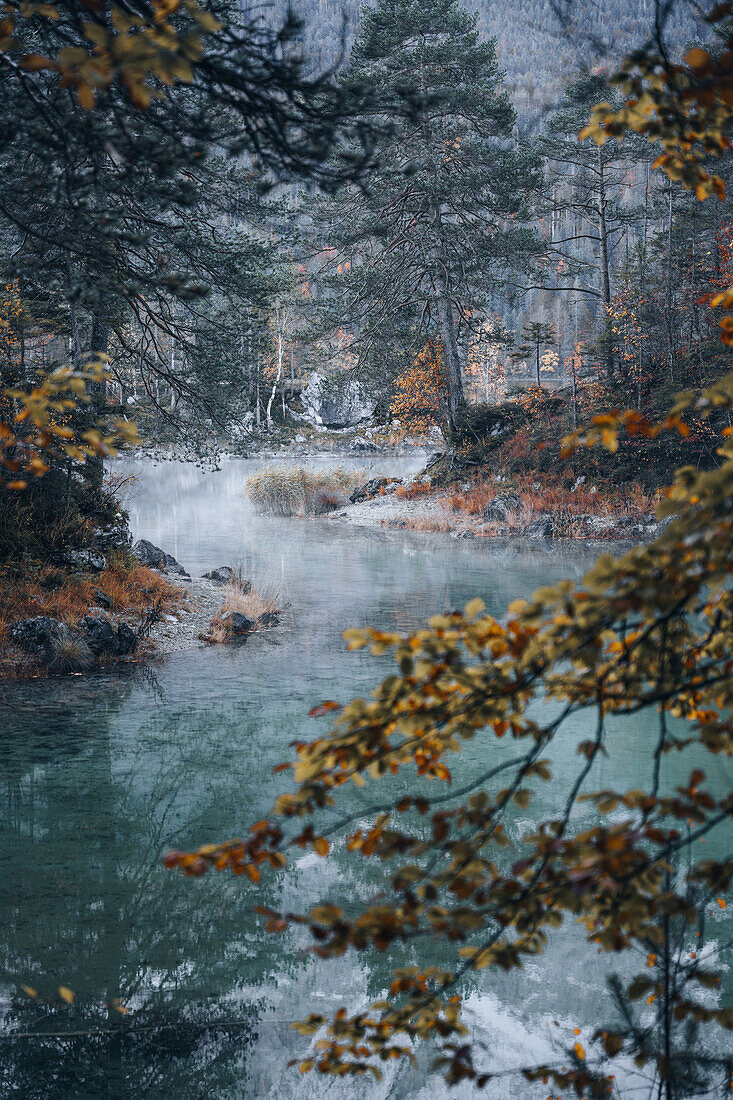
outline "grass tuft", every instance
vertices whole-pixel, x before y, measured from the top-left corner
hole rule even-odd
[[[364,481],[364,474],[337,469],[326,472],[313,472],[301,467],[286,467],[272,465],[264,468],[249,478],[246,484],[246,492],[253,504],[264,512],[281,517],[322,515],[347,505],[350,492]]]
[[[208,631],[201,635],[202,640],[215,644],[223,644],[232,640],[232,632],[226,617],[231,612],[241,613],[254,622],[254,629],[261,629],[260,618],[264,615],[278,612],[278,601],[275,592],[256,591],[250,587],[243,587],[235,582],[224,589],[224,602],[212,618]]]

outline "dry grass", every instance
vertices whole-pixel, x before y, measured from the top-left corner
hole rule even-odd
[[[241,613],[255,623],[254,629],[261,629],[260,617],[268,613],[276,613],[278,609],[278,600],[275,593],[256,591],[251,588],[246,589],[233,582],[224,589],[224,601],[213,617],[207,633],[200,635],[201,639],[213,644],[221,644],[231,641],[233,636],[226,617],[230,612]]]
[[[653,513],[659,501],[658,495],[646,492],[640,485],[633,483],[627,486],[606,488],[598,492],[591,492],[591,486],[584,484],[573,491],[556,480],[546,479],[539,483],[536,478],[530,483],[517,482],[515,488],[520,500],[520,507],[507,513],[506,523],[500,525],[515,531],[520,530],[539,514],[548,513],[552,515],[556,533],[570,536],[577,535],[581,526],[578,521],[581,516],[594,516],[612,521],[627,517],[638,520]],[[488,504],[494,497],[507,490],[507,486],[490,481],[476,484],[465,490],[454,489],[443,498],[447,509],[454,513],[481,518]]]
[[[448,533],[456,530],[456,525],[449,520],[424,515],[408,517],[404,519],[398,519],[382,520],[380,525],[392,528],[403,528],[407,527],[411,530],[436,533]]]
[[[400,499],[413,500],[432,495],[433,491],[429,482],[415,482],[406,487],[400,485],[394,494]]]
[[[97,574],[76,574],[58,567],[48,566],[20,568],[16,565],[0,571],[0,678],[9,678],[16,668],[25,673],[36,663],[18,659],[17,651],[11,648],[9,632],[11,624],[22,619],[47,616],[72,626],[91,610],[99,610],[97,591],[109,598],[113,613],[127,616],[141,624],[153,607],[160,613],[176,612],[185,600],[184,593],[159,574],[128,555],[109,556],[107,569]]]
[[[337,469],[325,472],[315,472],[299,467],[267,466],[246,480],[246,491],[251,501],[264,512],[285,517],[315,515],[323,515],[347,504],[349,495],[364,479],[364,474]]]
[[[591,485],[583,484],[573,491],[558,478],[545,478],[542,482],[535,478],[531,481],[516,479],[510,484],[490,479],[447,491],[422,483],[398,489],[395,496],[402,500],[429,500],[436,505],[437,516],[413,515],[407,509],[403,517],[383,521],[383,525],[408,528],[420,531],[445,532],[468,530],[479,536],[519,535],[537,516],[549,514],[552,518],[555,535],[561,537],[618,537],[618,523],[627,518],[638,521],[653,514],[659,501],[659,495],[646,492],[638,483],[591,492]],[[506,519],[489,523],[483,519],[488,504],[493,498],[510,490],[519,496],[519,507],[508,510]],[[607,521],[607,532],[601,528],[589,535],[588,525],[581,517],[596,517]]]

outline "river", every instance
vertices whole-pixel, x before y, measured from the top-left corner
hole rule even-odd
[[[218,471],[183,463],[126,462],[115,467],[136,479],[124,489],[133,531],[171,552],[193,574],[231,563],[290,606],[283,627],[236,648],[194,648],[139,669],[6,686],[0,695],[2,832],[0,840],[0,911],[3,933],[0,985],[0,1093],[28,1100],[199,1100],[354,1098],[424,1100],[471,1094],[469,1087],[451,1093],[430,1070],[431,1051],[419,1052],[417,1068],[392,1066],[380,1083],[329,1081],[287,1068],[287,1060],[304,1056],[309,1044],[288,1027],[291,1020],[341,1005],[368,1004],[384,992],[394,960],[388,955],[323,962],[302,954],[296,937],[268,936],[252,911],[255,903],[302,910],[317,899],[373,894],[382,870],[351,863],[340,846],[326,862],[309,853],[255,887],[225,874],[193,881],[161,868],[163,852],[236,835],[265,814],[286,782],[272,767],[291,756],[290,741],[312,737],[321,728],[307,716],[314,703],[364,694],[389,669],[386,661],[346,651],[340,632],[352,624],[406,630],[479,594],[497,616],[511,600],[560,577],[580,577],[592,560],[591,551],[570,547],[496,549],[486,542],[353,529],[317,521],[258,517],[242,492],[254,461],[226,458]],[[500,1069],[539,1061],[572,1044],[576,1026],[586,1037],[612,1008],[605,984],[609,964],[586,946],[580,929],[561,929],[542,958],[508,975],[479,974],[469,986],[467,1018],[487,1064]],[[597,766],[589,786],[640,785],[648,758],[647,719],[616,729],[613,754]],[[531,813],[545,815],[576,764],[575,744],[583,726],[579,718],[553,751],[556,782],[541,791]],[[547,1089],[507,1075],[480,1095],[513,1098],[547,1097]],[[462,777],[479,768],[485,747],[477,738],[454,769]],[[668,783],[689,772],[689,761],[668,763]],[[74,992],[73,1005],[63,1004],[55,992],[61,984]],[[628,1070],[628,1095],[643,1082]],[[400,461],[403,474],[420,465],[417,459]],[[512,824],[517,833],[529,826],[520,816]]]

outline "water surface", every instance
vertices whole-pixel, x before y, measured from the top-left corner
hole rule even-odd
[[[127,463],[116,468],[136,478],[126,491],[133,532],[172,552],[193,575],[222,564],[234,564],[290,606],[284,627],[235,649],[195,647],[133,673],[127,670],[6,687],[2,694],[0,914],[4,931],[0,994],[2,1095],[50,1099],[168,1100],[339,1097],[434,1099],[448,1092],[430,1071],[431,1052],[420,1051],[417,1068],[392,1068],[378,1084],[330,1082],[286,1068],[288,1058],[305,1056],[308,1043],[289,1029],[290,1020],[347,1003],[366,1005],[384,992],[394,960],[387,955],[323,963],[301,953],[297,937],[268,937],[251,910],[256,903],[301,910],[321,896],[337,901],[369,896],[379,885],[380,868],[351,863],[339,846],[327,862],[309,854],[256,887],[226,875],[192,881],[160,869],[162,852],[236,835],[265,813],[286,781],[271,768],[291,756],[290,741],[312,737],[319,727],[306,716],[315,702],[366,693],[388,669],[386,662],[346,650],[340,634],[348,624],[407,629],[478,594],[498,616],[509,601],[563,576],[579,577],[589,564],[589,552],[570,548],[492,549],[491,544],[349,529],[315,520],[281,520],[257,516],[241,490],[256,462],[229,459],[215,472],[184,463]],[[577,1025],[589,1032],[611,1007],[605,989],[606,961],[589,952],[578,929],[564,927],[541,960],[507,976],[479,975],[469,990],[469,1022],[489,1065],[509,1067],[550,1058],[558,1045],[567,1046]],[[616,730],[613,755],[598,766],[591,785],[639,785],[648,760],[649,722],[637,720]],[[531,812],[546,815],[576,766],[575,742],[584,732],[580,718],[553,750],[557,785],[543,791]],[[522,1098],[536,1095],[525,1082],[506,1076],[481,1095]],[[462,777],[486,767],[484,744],[473,741],[455,772]],[[53,994],[61,983],[76,993],[73,1006],[63,1006]],[[388,472],[409,472],[420,463],[414,459]],[[41,995],[35,1003],[20,988],[25,983]]]

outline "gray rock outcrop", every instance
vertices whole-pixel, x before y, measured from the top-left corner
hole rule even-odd
[[[63,624],[47,616],[40,616],[33,618],[17,621],[10,627],[10,635],[14,644],[25,651],[35,656],[45,659],[51,656],[53,643],[61,636]]]
[[[157,547],[148,540],[144,539],[139,539],[132,548],[132,554],[146,566],[157,569],[162,572],[169,573],[190,579],[190,575],[177,561],[174,557]]]
[[[327,378],[314,371],[310,376],[301,396],[306,417],[311,423],[329,428],[344,428],[353,426],[373,416],[376,405],[367,395],[360,383],[354,379],[342,379],[337,376]]]
[[[537,516],[528,524],[522,530],[522,534],[526,537],[533,539],[551,539],[554,534],[554,525],[552,516],[546,512]]]
[[[84,571],[101,572],[106,568],[107,564],[106,559],[103,554],[91,549],[83,549],[67,551],[64,555],[64,562],[74,568]]]
[[[507,491],[496,496],[489,501],[484,511],[483,517],[485,521],[494,522],[502,522],[506,521],[509,513],[517,510],[520,506],[520,499],[518,494],[513,491]]]
[[[234,570],[228,566],[222,566],[214,569],[211,569],[202,575],[202,578],[210,581],[217,586],[225,586],[237,582],[237,576]],[[251,590],[251,581],[242,581],[238,583],[238,586],[245,594]]]

